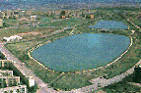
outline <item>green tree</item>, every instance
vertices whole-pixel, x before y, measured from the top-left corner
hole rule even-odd
[[[65,11],[61,11],[60,15],[65,15]]]
[[[6,58],[0,51],[0,59],[6,59]]]

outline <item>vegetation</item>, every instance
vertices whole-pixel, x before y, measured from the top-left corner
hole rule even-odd
[[[101,89],[108,93],[124,93],[122,92],[131,93],[135,92],[140,93],[141,92],[141,88],[138,86],[133,85],[128,82],[133,82],[134,78],[134,74],[133,74],[129,76],[124,79],[120,82],[113,84],[103,88]]]
[[[5,60],[3,59],[7,59],[6,58],[1,52],[0,50],[0,59]]]
[[[35,93],[37,91],[38,87],[36,84],[34,87],[28,88],[28,93]]]
[[[114,30],[110,30],[107,32],[104,31],[104,33],[116,34],[120,34],[129,36],[131,33],[131,29],[135,29],[136,31],[137,32],[133,35],[131,35],[133,38],[133,42],[134,42],[128,53],[124,55],[121,59],[112,65],[108,67],[105,67],[102,69],[91,71],[81,71],[77,73],[75,72],[67,72],[63,74],[63,72],[59,72],[48,69],[45,69],[33,60],[29,58],[27,54],[29,49],[30,49],[38,45],[39,44],[44,43],[49,40],[54,41],[52,40],[58,39],[65,36],[68,36],[70,32],[69,30],[55,35],[51,35],[51,31],[49,35],[43,38],[40,38],[36,37],[35,39],[27,41],[15,43],[11,43],[6,45],[7,48],[16,56],[23,62],[27,65],[28,69],[29,68],[38,76],[45,82],[49,84],[50,86],[55,88],[56,89],[69,90],[77,88],[92,84],[89,81],[90,79],[95,78],[100,76],[104,76],[106,73],[108,76],[108,78],[110,78],[114,76],[124,72],[134,66],[139,60],[141,56],[141,51],[139,50],[141,47],[141,39],[140,35],[141,33],[130,24],[121,16],[120,16],[116,13],[112,13],[111,15],[111,11],[105,12],[101,11],[97,11],[99,12],[96,12],[95,17],[96,19],[91,20],[81,19],[70,19],[59,21],[54,22],[49,24],[49,23],[43,25],[50,26],[54,26],[60,28],[62,28],[68,26],[68,25],[73,26],[77,25],[76,28],[77,28],[76,33],[78,32],[87,33],[85,32],[92,33],[103,33],[103,32],[97,29],[94,29],[88,28],[88,26],[97,23],[95,22],[102,19],[111,20],[115,20],[122,21],[130,26],[130,29],[128,30],[118,30],[120,29]],[[25,28],[20,29],[19,33],[23,32],[27,32],[31,31],[31,29],[31,28]],[[46,31],[40,28],[33,28],[32,30],[35,30],[40,29],[41,33],[42,32]],[[13,29],[13,30],[11,33],[11,34],[18,33],[18,30]],[[98,20],[99,17],[103,17],[99,19]],[[10,31],[10,29],[7,33],[7,35],[9,31]],[[6,32],[2,32],[5,33],[6,33]],[[35,36],[30,36],[33,37]]]
[[[73,18],[69,18],[71,19],[66,19],[59,21],[52,22],[50,23],[41,24],[38,26],[52,26],[58,28],[71,27],[75,26],[76,25],[81,24],[83,22],[87,22],[87,20],[85,19]]]

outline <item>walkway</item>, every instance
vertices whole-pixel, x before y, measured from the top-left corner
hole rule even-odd
[[[37,85],[41,87],[37,90],[37,93],[77,93],[75,92],[79,93],[83,93],[84,92],[96,90],[105,86],[107,86],[113,83],[121,81],[122,79],[131,74],[134,72],[134,67],[133,67],[125,72],[126,73],[121,74],[109,79],[99,78],[93,79],[91,82],[94,84],[84,87],[74,90],[68,91],[56,91],[52,89],[54,88],[48,88],[48,85],[45,83],[39,78],[30,70],[24,66],[25,65],[11,53],[5,48],[3,43],[0,43],[0,51],[5,55],[8,60],[13,60],[15,62],[15,66],[21,71],[23,71],[27,73],[25,74],[31,75],[35,80]],[[59,30],[53,33],[54,34],[58,34],[56,33],[61,32],[64,30]],[[141,63],[141,59],[138,63],[139,64]]]
[[[137,25],[133,23],[133,22],[128,19],[126,20],[131,23],[133,25],[138,29],[141,30],[141,28]]]
[[[55,91],[51,88],[47,88],[47,85],[39,78],[34,74],[33,73],[33,72],[25,67],[20,60],[15,57],[12,53],[9,52],[11,51],[9,51],[5,48],[3,43],[1,43],[0,46],[0,51],[5,55],[8,60],[12,60],[16,63],[13,64],[18,68],[19,71],[23,72],[24,70],[25,74],[30,75],[35,79],[37,85],[40,86],[41,86],[38,91],[41,91],[36,93],[54,93]]]
[[[135,86],[141,87],[141,84],[139,83],[131,82],[129,82],[127,83]]]
[[[133,67],[125,72],[126,73],[123,73],[112,78],[108,79],[98,77],[98,78],[91,80],[91,81],[93,84],[86,87],[81,88],[77,89],[77,91],[82,92],[84,92],[85,90],[85,92],[89,91],[93,91],[98,89],[112,84],[118,82],[123,80],[121,79],[123,79],[127,76],[132,74],[134,71],[134,67],[136,66]],[[141,64],[141,59],[140,61],[135,65],[140,64]]]
[[[13,64],[21,71],[25,71],[27,74],[32,76],[35,80],[38,86],[40,86],[40,87],[37,91],[37,93],[74,93],[79,92],[81,93],[85,91],[85,92],[90,91],[96,90],[105,86],[107,86],[113,83],[121,81],[124,77],[125,79],[125,76],[127,76],[133,73],[134,69],[134,67],[133,67],[125,72],[126,73],[121,74],[109,79],[99,78],[93,79],[91,82],[94,84],[84,87],[74,90],[70,91],[56,91],[52,89],[54,88],[48,88],[48,85],[45,83],[39,78],[34,74],[33,73],[33,72],[25,67],[20,60],[19,60],[5,48],[3,43],[1,43],[0,46],[0,51],[6,56],[8,60],[12,60],[17,63]],[[138,63],[139,64],[141,63],[141,59]]]

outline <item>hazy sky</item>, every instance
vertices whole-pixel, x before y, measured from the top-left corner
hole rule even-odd
[[[9,1],[7,2],[16,2],[25,1],[29,2],[27,1],[34,2],[75,2],[73,1],[78,2],[85,2],[89,1],[94,2],[126,2],[124,1],[129,2],[140,2],[141,0],[0,0],[0,2],[4,1],[5,2]]]

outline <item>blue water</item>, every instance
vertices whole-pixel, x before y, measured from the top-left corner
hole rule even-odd
[[[130,39],[128,37],[121,35],[103,34],[105,33],[100,34],[86,33],[81,33],[83,34],[79,34],[62,38],[54,41],[54,42],[46,44],[46,45],[40,47],[36,50],[31,53],[34,58],[43,63],[48,67],[57,71],[70,71],[81,70],[85,70],[93,68],[98,68],[96,67],[102,66],[108,63],[121,54],[127,48],[130,43]]]
[[[88,26],[91,28],[96,28],[109,29],[127,29],[129,27],[122,22],[116,21],[115,21],[101,20],[96,23],[98,24]]]

